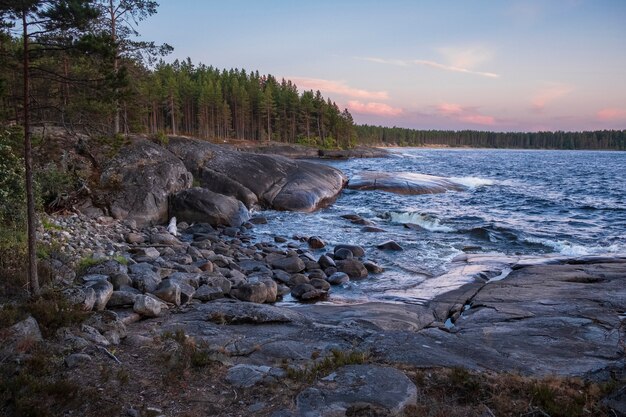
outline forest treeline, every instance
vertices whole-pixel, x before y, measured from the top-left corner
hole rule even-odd
[[[454,147],[507,148],[532,149],[579,149],[626,150],[626,130],[613,130],[570,132],[561,131],[549,132],[497,132],[466,130],[459,131],[437,130],[419,130],[394,127],[388,127],[364,125],[356,125],[356,130],[359,143],[368,144],[377,144],[397,146],[435,146],[440,145]]]
[[[600,149],[626,149],[626,131],[505,133],[501,132],[422,130],[354,124],[351,113],[317,91],[301,90],[291,81],[242,69],[220,69],[202,64],[194,64],[190,59],[168,63],[161,59],[172,50],[169,46],[137,41],[134,26],[127,24],[129,18],[145,18],[157,12],[157,3],[149,1],[129,0],[111,2],[100,0],[101,14],[90,23],[70,33],[54,32],[56,38],[66,35],[82,41],[72,46],[52,47],[49,38],[37,38],[30,48],[31,77],[29,91],[32,102],[30,113],[33,125],[59,125],[70,130],[105,136],[119,133],[172,134],[184,134],[211,140],[231,138],[258,141],[274,141],[308,144],[323,147],[350,147],[358,144],[373,145],[422,146],[434,145],[502,148]],[[4,30],[0,27],[0,123],[20,123],[23,117],[23,44],[19,32]],[[124,10],[127,15],[114,16],[114,10]],[[124,6],[128,9],[107,8],[111,6]]]

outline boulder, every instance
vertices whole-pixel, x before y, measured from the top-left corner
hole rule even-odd
[[[85,275],[96,274],[111,276],[116,274],[123,273],[127,273],[128,269],[126,265],[112,259],[89,267],[85,270]]]
[[[323,255],[319,257],[318,263],[322,269],[326,269],[330,267],[336,267],[336,264],[334,260],[330,257],[326,255]]]
[[[294,298],[303,300],[304,301],[316,299],[325,296],[327,292],[314,287],[313,285],[307,283],[304,283],[294,286],[291,291],[291,294]]]
[[[230,295],[238,300],[256,303],[264,303],[267,299],[268,295],[268,291],[267,287],[264,283],[260,282],[256,282],[254,283],[247,283],[240,286],[236,288],[231,289]]]
[[[417,389],[414,383],[402,372],[394,368],[371,365],[349,365],[341,368],[320,381],[316,386],[308,388],[298,395],[296,401],[298,415],[307,416],[325,417],[349,415],[388,416],[403,416],[410,406],[415,406],[417,401]],[[357,409],[359,414],[354,414]]]
[[[406,172],[362,172],[349,180],[348,188],[359,190],[377,190],[408,195],[427,194],[442,193],[448,191],[460,191],[466,188],[459,184],[445,178],[421,174]]]
[[[334,249],[335,254],[341,249],[346,249],[352,252],[353,256],[359,258],[365,256],[365,252],[363,248],[363,247],[356,245],[340,244],[335,246]]]
[[[336,272],[327,278],[328,283],[329,283],[333,285],[342,285],[348,283],[350,280],[349,276],[345,273],[341,272]]]
[[[202,186],[214,192],[234,197],[244,203],[247,207],[258,206],[282,210],[310,212],[329,204],[337,197],[346,182],[346,178],[337,168],[306,161],[296,161],[280,156],[252,154],[225,148],[203,141],[171,136],[167,148],[180,158]]]
[[[67,301],[74,306],[79,309],[85,311],[91,311],[93,308],[96,301],[96,294],[93,288],[89,287],[73,287],[71,288],[65,288],[62,292]]]
[[[216,193],[204,188],[196,187],[181,191],[173,195],[170,201],[170,213],[179,219],[191,222],[204,222],[214,226],[240,226],[249,219],[249,214],[247,209],[244,204],[233,197]]]
[[[290,256],[292,257],[287,257],[275,259],[271,260],[271,266],[274,268],[283,270],[290,273],[295,273],[303,271],[306,267],[306,266],[303,260],[296,256]]]
[[[383,250],[397,251],[401,251],[404,249],[398,243],[392,240],[388,240],[378,245],[377,246],[378,249]]]
[[[375,263],[371,261],[364,261],[363,264],[369,273],[381,273],[385,270],[382,267]]]
[[[115,308],[133,306],[134,303],[137,296],[137,294],[128,291],[124,291],[116,290],[112,294],[107,304],[107,308]]]
[[[161,299],[169,303],[174,304],[178,307],[181,303],[181,288],[179,284],[169,279],[164,279],[152,293]]]
[[[338,260],[343,260],[350,259],[354,258],[354,254],[349,249],[345,248],[341,248],[337,250],[336,250],[334,254],[335,259]]]
[[[368,271],[365,267],[362,262],[356,259],[347,259],[336,262],[339,272],[344,272],[352,279],[366,278],[368,274]]]
[[[203,302],[207,302],[215,300],[224,297],[224,293],[221,288],[217,287],[213,287],[205,284],[200,286],[195,292],[193,296],[194,299],[197,299]]]
[[[96,281],[88,286],[94,291],[95,301],[93,307],[94,310],[99,311],[104,310],[114,290],[113,285],[109,281],[105,280],[99,280],[101,281]]]
[[[156,317],[160,316],[163,308],[164,304],[154,298],[147,295],[137,295],[135,302],[133,306],[133,311],[139,314],[144,317]]]
[[[326,245],[324,241],[319,237],[317,236],[311,236],[308,240],[308,245],[313,249],[320,249],[325,247]]]
[[[133,258],[136,262],[140,263],[145,262],[151,262],[155,260],[160,256],[160,252],[156,248],[152,247],[146,247],[144,248],[138,248],[133,251]]]
[[[134,220],[138,227],[166,222],[168,218],[168,198],[171,194],[190,187],[192,183],[192,176],[179,159],[164,148],[147,140],[140,139],[123,149],[104,166],[100,178],[100,187],[103,191],[102,198],[105,203],[110,214],[117,219],[125,219]]]

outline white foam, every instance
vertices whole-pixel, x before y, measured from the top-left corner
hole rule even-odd
[[[524,241],[535,244],[540,244],[552,248],[557,253],[568,256],[583,256],[610,253],[617,253],[623,250],[620,246],[616,244],[604,247],[598,246],[586,246],[574,244],[565,240],[559,240],[557,241],[548,239],[531,237],[525,237]]]
[[[494,185],[496,181],[488,179],[476,177],[451,177],[447,179],[454,183],[470,188],[478,188],[478,187]]]
[[[412,224],[416,224],[427,230],[435,232],[452,232],[455,230],[445,225],[441,225],[440,220],[427,214],[416,212],[404,212],[400,213],[396,212],[390,212],[389,214],[391,222],[404,224],[408,223]]]

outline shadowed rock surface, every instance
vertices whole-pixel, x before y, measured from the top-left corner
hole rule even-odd
[[[466,188],[445,178],[421,174],[402,172],[393,173],[381,172],[362,172],[349,180],[348,188],[359,190],[378,190],[400,194],[410,195],[442,193],[448,191],[460,191]]]
[[[327,166],[305,161],[296,161],[283,157],[240,152],[231,150],[199,140],[174,137],[169,140],[168,149],[182,160],[202,186],[214,192],[235,197],[241,201],[248,207],[258,206],[290,211],[313,211],[330,203],[337,197],[346,182],[345,176],[337,169]]]
[[[192,183],[192,176],[183,163],[166,149],[147,140],[138,140],[121,151],[105,165],[100,178],[100,184],[103,189],[102,193],[109,211],[112,216],[118,219],[128,219],[136,221],[138,226],[149,225],[166,222],[168,218],[168,195],[190,187]]]
[[[247,209],[242,202],[232,197],[219,194],[213,192],[199,187],[193,188],[181,191],[172,196],[170,200],[170,215],[175,217],[180,221],[184,221],[190,223],[198,222],[211,224],[209,225],[213,226],[223,225],[240,227],[250,217]]]

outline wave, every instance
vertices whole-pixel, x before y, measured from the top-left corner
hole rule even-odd
[[[541,245],[552,249],[558,253],[567,256],[584,256],[601,254],[622,252],[624,248],[617,244],[615,244],[608,246],[596,246],[580,245],[572,243],[566,240],[552,240],[543,238],[529,237],[522,239],[528,243]]]
[[[429,214],[416,212],[387,212],[380,217],[387,219],[394,223],[405,224],[415,224],[429,231],[436,232],[454,232],[453,228],[441,224],[439,219]]]
[[[452,182],[468,188],[478,188],[478,187],[494,185],[496,182],[493,180],[483,178],[475,177],[451,177],[447,179]]]

